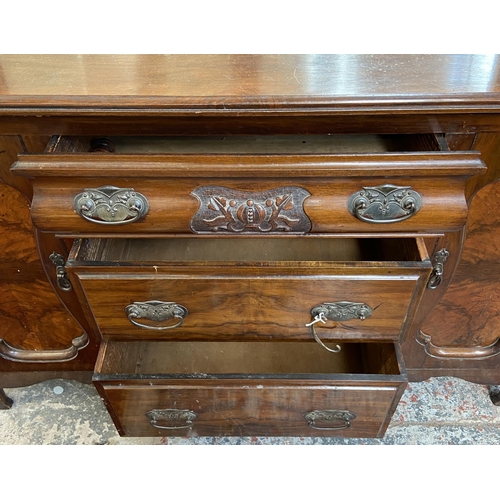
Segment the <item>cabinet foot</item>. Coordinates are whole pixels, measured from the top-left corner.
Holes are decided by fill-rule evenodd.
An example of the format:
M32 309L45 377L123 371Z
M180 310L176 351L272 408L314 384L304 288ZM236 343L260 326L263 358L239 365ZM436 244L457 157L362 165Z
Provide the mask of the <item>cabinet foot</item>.
M0 410L6 409L10 409L13 405L13 401L9 398L8 398L3 389L0 389Z
M495 406L500 406L500 385L496 385L494 386L489 386L489 393L491 400Z

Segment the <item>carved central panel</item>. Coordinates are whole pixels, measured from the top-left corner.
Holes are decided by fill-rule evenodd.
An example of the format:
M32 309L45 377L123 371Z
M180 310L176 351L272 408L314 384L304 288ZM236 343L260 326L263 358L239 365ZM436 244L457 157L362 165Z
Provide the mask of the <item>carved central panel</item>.
M304 200L311 195L307 190L296 186L279 188L261 192L245 192L218 186L204 186L195 189L191 194L199 200L200 205L198 210L191 220L190 229L195 233L203 234L217 232L247 234L266 233L271 234L284 233L302 234L311 231L312 223L303 210Z

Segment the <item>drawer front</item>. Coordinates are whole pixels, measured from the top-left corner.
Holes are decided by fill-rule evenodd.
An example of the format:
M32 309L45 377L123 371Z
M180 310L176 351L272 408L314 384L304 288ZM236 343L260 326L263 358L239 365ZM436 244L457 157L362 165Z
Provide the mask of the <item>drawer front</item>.
M400 338L406 320L411 318L420 297L429 270L422 262L422 268L405 270L390 268L365 270L363 275L359 269L328 269L320 273L303 270L295 273L283 270L272 273L262 271L256 276L256 270L233 269L230 275L224 275L220 269L188 269L181 275L179 269L168 272L158 265L155 274L132 272L117 275L108 269L99 274L92 270L75 270L102 335L125 338L184 340L240 339L313 339L312 327L321 339L377 339L392 340ZM314 325L305 326L313 321L316 314L310 312L318 306L327 313L326 323L318 322Z
M145 384L122 386L97 383L98 388L105 399L118 429L125 436L298 436L373 437L382 436L405 384L372 386L360 384L358 386L326 383L315 384L310 381L301 381L273 386L269 382L259 383L241 381L237 384L211 383L189 385L166 381L151 387Z
M459 230L467 219L467 205L464 195L464 184L470 176L482 173L486 170L477 153L443 153L411 154L388 155L258 156L254 155L176 156L127 156L66 158L59 156L22 159L13 166L14 172L34 179L34 196L31 213L34 223L39 229L67 235L115 233L120 234L287 234L385 232L441 232Z

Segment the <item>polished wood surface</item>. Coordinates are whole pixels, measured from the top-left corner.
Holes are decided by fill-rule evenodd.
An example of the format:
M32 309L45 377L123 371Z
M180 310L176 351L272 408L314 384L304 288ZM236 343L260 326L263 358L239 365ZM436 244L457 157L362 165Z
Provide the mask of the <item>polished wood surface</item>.
M493 215L497 190L493 185L500 177L500 61L496 55L336 56L221 56L0 56L0 132L2 136L2 193L14 208L4 220L10 228L32 216L39 229L34 231L38 256L22 234L32 227L23 222L13 230L15 246L6 245L8 258L2 266L7 280L16 280L11 249L44 271L46 284L55 285L55 270L47 257L55 245L65 256L74 236L190 236L190 221L199 205L191 190L218 180L228 189L253 191L274 189L279 182L287 186L306 185L311 194L304 202L304 211L312 221L312 238L345 236L420 236L430 258L445 247L450 254L444 265L443 283L437 290L425 290L417 309L418 292L413 298L402 349L410 380L439 375L454 375L490 385L499 383L494 282L498 267L495 261L496 222ZM151 212L138 224L107 231L73 213L73 198L92 181L91 187L123 183L151 196ZM358 221L344 209L349 195L373 182L409 185L423 191L423 207L415 216L395 224L374 227ZM89 346L79 351L77 359L60 363L62 377L74 370L75 378L91 368L101 337L79 281L74 281L75 292L55 294L89 339ZM418 146L384 149L380 140L367 140L362 150L320 150L330 139L327 134L403 134ZM25 383L57 373L54 365L0 360L0 385ZM56 148L41 154L48 136L63 135L68 143L82 136L116 137L117 153L87 153L87 149ZM154 390L131 381L109 408L118 426L127 413L121 403L130 397L135 403L151 390L161 391L151 400L155 404L165 395L159 380ZM12 329L12 345L23 346L41 343L46 350L67 348L61 333L51 334L46 327L34 339ZM150 141L149 136L163 136L163 144L176 135L177 147L188 137L196 137L197 149L157 151L134 151L138 143ZM247 141L247 150L204 150L208 136L232 136L233 145ZM115 274L123 277L114 263L104 267L88 262L82 274L97 273L96 284ZM349 278L361 269L384 268L388 262L373 260L364 265L357 261ZM281 135L324 136L291 145L291 138L274 138ZM41 153L21 156L16 175L7 170L19 151ZM385 402L386 416L394 409L403 386L398 384L391 402ZM136 414L131 423L139 433L152 426ZM218 262L210 276L223 276L224 262ZM243 403L240 386L226 394ZM380 416L381 428L370 427L372 436L387 425L388 419ZM248 135L270 136L248 146ZM104 293L111 302L112 292L100 290L95 285L95 298ZM31 200L33 180L34 200L30 213L22 200ZM326 156L333 155L339 162L324 166ZM398 266L387 282L404 272ZM68 331L64 333L70 340L79 337ZM150 272L152 284L162 282ZM272 297L287 297L284 289ZM165 160L172 176L165 177ZM178 159L185 156L198 163Z
M84 243L82 254L73 251L66 268L82 284L82 295L88 303L102 335L123 338L186 340L287 339L313 340L311 329L305 325L312 322L311 309L324 303L347 301L366 304L374 310L372 315L362 321L358 319L330 322L315 329L322 339L372 339L394 340L406 334L405 321L411 319L430 275L431 267L423 248L411 240L368 240L342 239L338 241L314 238L293 240L267 237L262 240L255 238L243 243L241 239L202 239L109 241L103 250ZM141 328L130 321L125 310L131 303L153 301L176 302L190 311L181 326L164 331L147 329L175 325L179 320L156 323L145 319L138 321L146 327ZM370 260L370 255L386 259L379 261ZM91 256L90 262L85 261L85 253Z
M0 133L51 134L138 134L142 135L195 134L281 133L365 133L369 131L380 133L461 133L498 130L500 126L499 103L500 76L498 56L492 55L286 55L124 56L77 55L35 56L0 56Z
M498 212L500 208L500 183L493 183L481 190L472 201L470 222L467 228L467 236L461 260L448 291L422 328L425 333L431 336L435 344L442 346L464 346L481 348L499 343L500 321L499 299L500 295L498 262L500 249L500 233L496 226ZM496 352L500 352L500 346L496 346Z
M43 155L21 155L11 171L34 180L34 197L31 215L35 224L40 230L75 236L79 234L100 233L140 234L151 233L181 234L193 232L190 224L200 205L193 192L200 187L219 185L223 197L232 196L224 190L238 190L254 195L276 189L285 195L294 187L305 189L310 195L303 200L303 209L311 221L313 233L396 232L440 232L460 229L466 221L467 207L464 191L466 180L485 171L485 167L476 152L435 151L434 135L415 140L399 136L392 136L383 140L378 137L367 136L365 145L361 136L353 139L325 138L309 140L295 137L273 141L258 137L229 139L226 147L224 141L215 139L195 140L194 146L187 146L189 140L134 140L128 148L118 145L116 154L79 153L90 140L86 138L72 140L68 138L56 139L50 153ZM74 209L73 199L85 189L109 185L134 190L148 199L150 209L146 216L132 224L113 226L92 223L79 216ZM374 187L387 184L410 187L423 198L422 207L413 217L390 224L372 224L357 219L348 210L349 197L366 187ZM161 150L185 151L177 154L157 154ZM247 153L261 148L265 149L259 154ZM67 154L67 149L76 149L75 154ZM374 153L358 152L373 148ZM206 154L190 153L202 149ZM235 150L241 154L222 152ZM332 153L341 150L345 153Z
M111 56L89 55L57 55L17 56L2 55L0 59L0 101L4 107L66 107L102 109L109 108L188 108L288 108L296 106L336 108L340 107L374 109L390 105L396 114L414 106L457 110L471 107L490 111L498 110L500 89L500 61L496 55L392 55L117 55Z
M0 249L0 297L0 314L2 318L0 326L0 354L6 352L4 342L13 348L26 350L63 349L71 346L71 340L82 335L81 328L71 317L55 295L40 260L36 235L31 224L29 201L22 193L28 196L32 189L22 182L24 179L12 176L9 169L17 154L23 148L23 144L18 137L0 137L0 197L2 205L0 221L0 238L3 243Z
M484 174L473 178L468 182L466 191L470 206L467 230L449 234L437 242L437 249L444 246L451 251L450 263L445 266L445 287L425 295L421 309L423 316L416 315L418 324L415 328L415 341L404 344L405 359L409 362L409 376L411 380L424 380L432 374L459 376L478 383L499 382L500 376L497 370L500 341L495 329L497 311L495 279L498 272L495 258L497 226L495 215L499 185L493 181L498 178L500 171L500 134L483 134L476 135L469 146L481 152L481 156L488 166L488 171ZM466 144L469 138L458 142Z
M334 355L323 350L320 346L286 343L279 347L258 342L210 344L202 343L111 343L102 346L94 381L105 400L122 434L139 436L176 435L196 436L209 435L254 435L345 436L360 437L381 435L393 411L393 403L406 384L406 376L399 372L397 354L392 344L349 345L343 354ZM191 428L166 430L153 427L145 416L149 410L172 408L193 411L198 414ZM308 426L303 414L315 410L348 410L356 415L349 429L331 430L317 430ZM167 426L180 426L184 423L177 419L166 423ZM370 358L372 365L363 364L362 360ZM168 376L172 371L178 375ZM152 373L161 376L147 376Z
M121 388L105 384L103 389L111 407L118 419L118 424L123 430L122 436L149 436L170 435L192 437L201 436L303 436L374 437L381 436L385 422L390 419L389 410L398 393L397 387L370 388L362 386L358 389L321 383L317 386L310 387L300 379L294 384L281 384L277 388L267 387L261 383L242 381L235 387L219 384L215 387L200 387L193 383L178 388L166 380L158 387ZM176 404L179 409L193 409L199 415L191 429L177 429L171 430L157 429L150 424L145 415L149 410L170 408ZM308 426L303 414L315 410L346 410L357 414L349 429L335 430L316 430ZM183 426L182 422L170 422L171 426Z

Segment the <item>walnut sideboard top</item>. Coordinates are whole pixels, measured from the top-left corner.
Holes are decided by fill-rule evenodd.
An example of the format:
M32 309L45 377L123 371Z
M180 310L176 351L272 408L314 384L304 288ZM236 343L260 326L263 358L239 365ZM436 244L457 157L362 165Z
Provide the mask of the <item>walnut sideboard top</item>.
M397 104L403 110L418 106L452 109L498 110L500 93L500 60L496 55L266 55L121 55L110 56L92 55L54 55L16 56L1 55L0 97L3 107L39 107L87 109L182 108L218 109L230 108L253 109L294 107L359 108L374 110Z
M345 132L362 130L358 116L372 117L363 124L374 123L380 132L428 131L430 125L434 132L462 132L499 129L500 122L500 58L494 55L227 55L20 55L2 55L0 59L0 133L12 133L15 122L16 132L65 133L89 131L92 118L99 117L101 126L134 114L137 125L131 131L144 134L153 132L156 118L174 116L183 123L195 115L199 120L192 133L206 133L222 127L220 123L207 123L207 117L226 116L232 125L234 118L266 117L272 121L266 125L260 120L253 120L252 131L259 132L271 125L277 127L275 132L289 132L292 128L290 116L317 116L313 123L301 123L308 133L340 131ZM342 122L326 125L321 117L342 116ZM60 120L69 117L80 118L72 124ZM476 115L474 120L462 120L461 115ZM171 130L168 120L164 125L164 134ZM422 122L422 114L433 114ZM392 124L387 123L387 115L392 116ZM282 117L276 122L270 117Z

